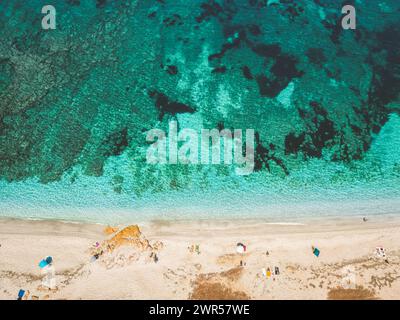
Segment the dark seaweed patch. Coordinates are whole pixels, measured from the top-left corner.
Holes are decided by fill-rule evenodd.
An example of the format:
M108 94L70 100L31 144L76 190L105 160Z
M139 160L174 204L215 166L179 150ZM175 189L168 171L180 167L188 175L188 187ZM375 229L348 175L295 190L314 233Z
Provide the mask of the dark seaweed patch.
M80 4L80 0L66 0L67 3L74 6L79 6Z
M270 58L270 57L274 58L278 57L281 53L281 49L279 45L277 44L257 44L253 46L252 49L256 54L263 57Z
M259 88L259 95L272 98L277 96L290 82L294 78L303 76L303 72L297 69L297 59L291 55L283 53L281 47L277 44L252 43L247 41L253 52L264 59L266 64L271 64L271 60L273 61L272 66L270 69L270 73L268 76L264 74L259 74L255 77ZM251 79L252 76L249 69L241 69L247 79Z
M303 74L303 72L299 71L296 66L297 62L296 58L289 55L281 55L276 58L276 63L272 66L271 71L280 82L284 82L286 83L283 88L294 78L297 77L301 77Z
M271 78L261 74L256 76L256 80L259 88L260 95L272 98L277 96L288 85L292 79L297 77L301 77L303 73L296 68L297 61L295 58L288 55L279 55L270 70L272 74Z
M209 61L216 59L220 59L230 50L239 48L242 42L247 42L247 36L245 31L241 25L233 25L235 26L228 25L224 25L224 29L223 27L225 37L227 38L227 42L222 45L222 48L220 52L212 54L208 57Z
M373 69L374 73L372 81L372 88L369 95L369 103L376 105L385 105L394 100L399 96L400 88L400 28L397 26L391 26L384 29L383 31L376 34L376 42L374 50L378 52L384 51L386 54L386 61L383 63L377 63L373 64Z
M219 66L221 67L217 67L212 70L212 73L225 73L227 70L228 69L224 66Z
M296 17L298 17L304 12L304 8L299 5L293 0L280 0L280 3L284 5L284 9L281 10L281 14L288 16L291 21L294 21Z
M298 137L295 133L291 132L285 138L285 153L286 155L291 154L297 154L301 149L301 145L304 143L305 139L305 133L301 133Z
M168 67L167 65L167 70L168 74L173 75L179 74L178 73L178 69L177 67L173 65L169 65Z
M255 162L254 171L261 171L264 167L270 172L271 168L269 162L272 161L276 163L284 171L285 175L289 175L289 172L283 161L274 154L275 147L273 144L269 144L270 148L265 147L262 143L258 131L255 134L256 143L255 154Z
M103 156L109 157L110 156L116 156L121 155L126 148L129 144L128 137L128 130L129 129L125 128L121 130L111 134L104 140L101 147Z
M194 113L195 109L188 105L180 102L175 101L171 101L165 94L155 91L150 91L149 96L155 100L155 105L156 107L159 111L159 120L162 120L166 112L167 113L172 115L176 115L178 113Z
M174 14L170 17L168 17L163 20L163 24L168 27L170 27L176 25L183 25L182 19L180 15L176 14Z
M96 0L96 8L102 8L107 4L107 0Z
M341 22L339 15L335 14L336 15L331 15L327 20L323 20L322 23L325 28L330 32L330 37L331 41L335 44L339 44L340 37L342 33L343 29L340 22Z
M200 23L204 21L209 19L211 17L216 17L223 12L223 10L221 6L217 3L214 1L209 1L209 3L202 3L201 6L202 12L197 18L196 16L196 21Z
M247 26L248 30L253 36L258 36L262 34L261 30L259 26L254 24L251 24Z
M298 109L300 117L304 120L307 131L301 133L297 136L294 132L288 134L285 138L285 154L296 154L301 151L305 157L312 157L321 158L323 148L330 146L334 144L334 139L338 133L335 129L335 123L328 118L328 113L317 101L311 101L310 104L311 110Z
M249 5L257 8L263 8L267 6L267 0L248 0Z
M242 68L242 72L245 78L249 80L252 80L253 78L253 76L249 67L247 66L243 66Z
M359 121L365 125L360 137L364 151L368 150L372 140L371 133L378 134L383 126L388 121L390 112L399 112L399 110L392 110L387 106L389 103L398 99L400 90L400 44L398 40L400 36L400 27L391 25L387 27L383 30L374 34L369 34L369 38L373 39L370 45L371 53L368 61L372 67L373 74L367 100L359 107L353 107L355 114L359 117Z
M112 133L107 136L101 143L97 150L94 156L88 163L86 169L86 174L94 176L101 176L103 173L104 162L108 157L121 155L129 145L128 134L128 128L123 128L123 129Z
M147 17L151 19L155 18L157 14L157 11L152 11L154 12L149 13Z
M240 43L240 39L234 39L232 43L226 43L222 46L222 50L218 53L213 54L209 55L208 60L211 61L217 59L221 59L225 54L230 49L239 47Z
M201 10L201 14L195 18L198 23L209 20L212 17L217 18L221 22L226 22L232 20L233 17L236 11L233 5L233 1L226 1L222 7L217 1L211 0L212 1L205 2L200 5Z
M306 55L309 61L314 64L320 67L324 64L327 60L324 54L324 52L322 48L310 48L306 51Z
M268 97L272 98L277 96L286 86L282 86L279 82L280 81L272 80L268 79L265 75L259 75L255 77L259 88L259 91L260 95L264 97Z

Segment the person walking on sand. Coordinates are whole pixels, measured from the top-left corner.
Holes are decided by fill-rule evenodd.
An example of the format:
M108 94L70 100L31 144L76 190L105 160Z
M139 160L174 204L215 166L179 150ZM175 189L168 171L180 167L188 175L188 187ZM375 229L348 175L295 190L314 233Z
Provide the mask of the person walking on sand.
M320 253L320 250L317 248L313 246L312 245L312 250L314 255L317 257L319 257Z

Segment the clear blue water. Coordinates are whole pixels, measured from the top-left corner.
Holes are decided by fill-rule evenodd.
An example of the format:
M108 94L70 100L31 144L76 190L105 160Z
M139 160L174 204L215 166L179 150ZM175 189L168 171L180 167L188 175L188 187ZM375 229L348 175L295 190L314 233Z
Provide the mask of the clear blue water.
M153 219L265 218L271 221L291 221L311 217L397 215L400 201L400 42L400 4L396 0L357 2L357 31L340 29L341 7L333 1L153 1L53 1L57 12L57 30L41 30L41 1L2 0L0 4L0 173L0 216L37 219L57 219L102 222L129 222ZM179 126L196 130L218 128L254 129L256 133L256 171L248 176L236 176L233 166L148 165L145 160L147 147L146 132L152 128L167 129L171 120L178 121Z

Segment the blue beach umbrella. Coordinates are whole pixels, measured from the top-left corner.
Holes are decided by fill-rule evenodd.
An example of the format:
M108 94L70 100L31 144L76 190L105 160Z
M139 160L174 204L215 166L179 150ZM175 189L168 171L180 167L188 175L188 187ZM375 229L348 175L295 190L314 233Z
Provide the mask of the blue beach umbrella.
M25 293L25 290L20 289L18 293L18 300L21 300L23 297Z

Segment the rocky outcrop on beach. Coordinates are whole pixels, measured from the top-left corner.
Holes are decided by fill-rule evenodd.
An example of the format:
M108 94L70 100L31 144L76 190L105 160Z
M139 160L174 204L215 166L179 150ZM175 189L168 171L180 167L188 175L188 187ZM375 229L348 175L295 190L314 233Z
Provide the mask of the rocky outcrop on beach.
M164 246L162 242L156 241L152 243L144 237L144 236L137 225L131 225L119 230L116 228L108 227L104 230L108 232L114 231L112 237L103 241L91 250L91 254L98 260L108 269L115 267L123 267L130 263L135 262L141 259L145 262L158 262L157 254Z

